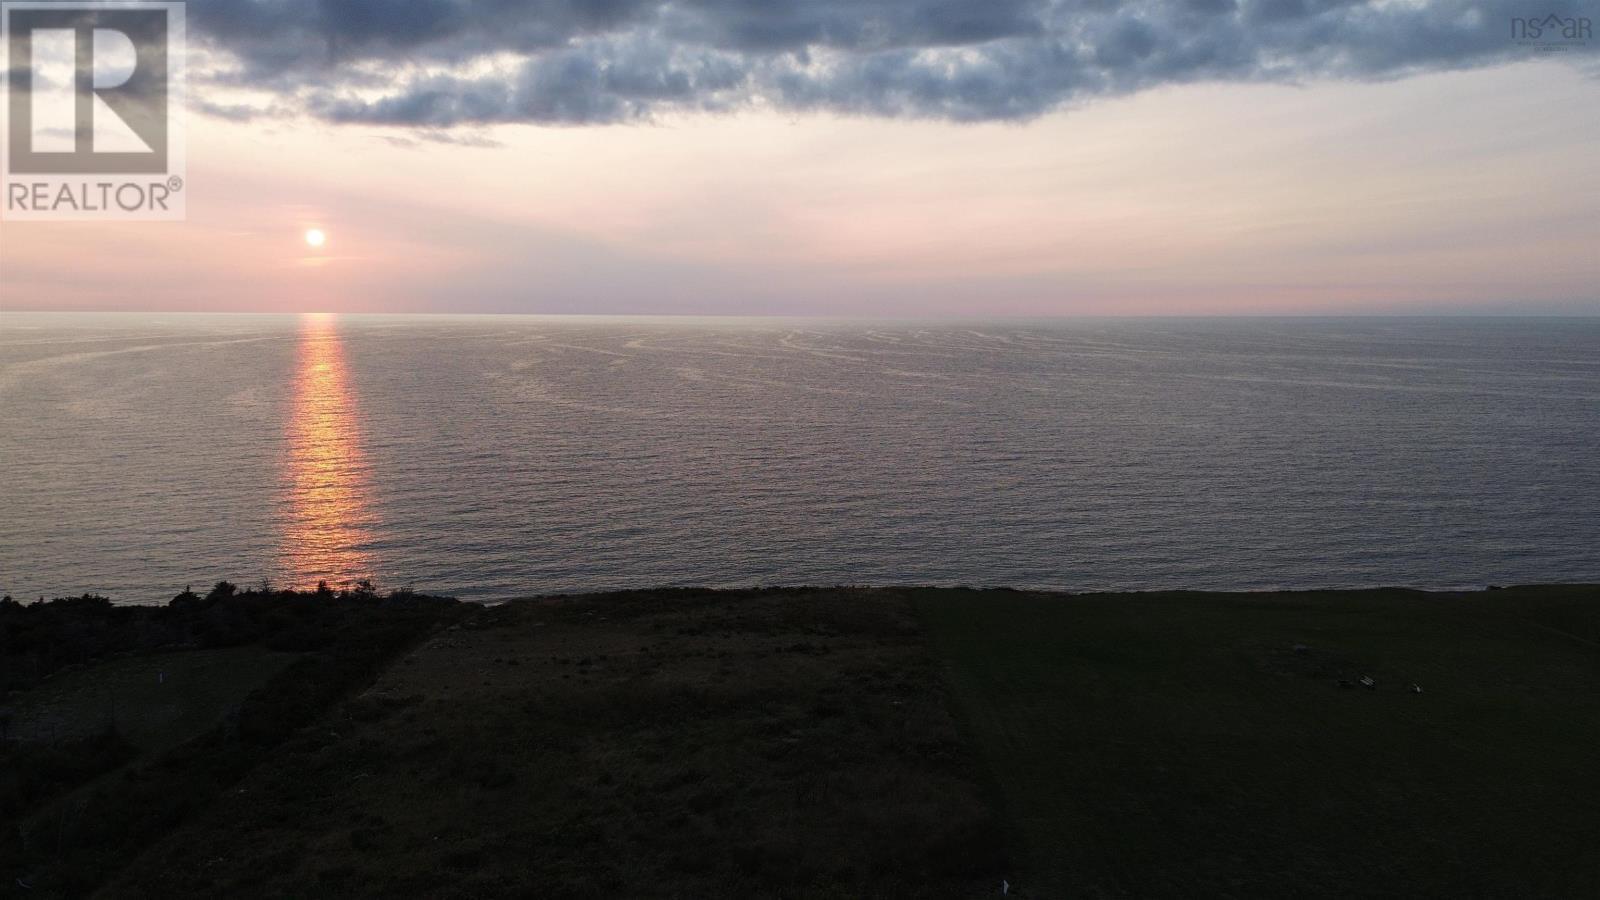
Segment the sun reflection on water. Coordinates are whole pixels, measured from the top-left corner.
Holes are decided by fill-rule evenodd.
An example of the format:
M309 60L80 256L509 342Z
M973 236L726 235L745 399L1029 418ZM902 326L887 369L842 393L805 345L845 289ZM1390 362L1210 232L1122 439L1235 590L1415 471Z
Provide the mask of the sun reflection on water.
M285 462L287 509L282 532L280 570L285 586L308 587L323 579L335 587L371 575L372 569L368 543L374 521L369 498L370 471L361 446L359 412L350 381L336 318L325 313L302 316Z

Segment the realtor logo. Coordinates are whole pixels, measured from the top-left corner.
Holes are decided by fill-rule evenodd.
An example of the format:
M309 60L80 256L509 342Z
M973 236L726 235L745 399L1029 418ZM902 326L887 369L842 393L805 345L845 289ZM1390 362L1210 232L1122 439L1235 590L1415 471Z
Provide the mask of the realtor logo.
M5 219L182 219L184 212L184 154L181 107L184 78L184 3L167 0L87 0L83 2L0 1L0 30L6 51L4 198L0 213Z

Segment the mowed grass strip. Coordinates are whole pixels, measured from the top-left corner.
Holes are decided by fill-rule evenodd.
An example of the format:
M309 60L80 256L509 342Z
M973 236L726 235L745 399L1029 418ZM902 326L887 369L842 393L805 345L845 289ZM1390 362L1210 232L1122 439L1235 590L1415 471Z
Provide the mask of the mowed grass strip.
M1520 588L1460 596L1397 591L1261 594L1060 595L962 590L917 592L916 604L1026 852L1017 892L1032 897L1600 897L1600 605L1600 590L1581 588Z

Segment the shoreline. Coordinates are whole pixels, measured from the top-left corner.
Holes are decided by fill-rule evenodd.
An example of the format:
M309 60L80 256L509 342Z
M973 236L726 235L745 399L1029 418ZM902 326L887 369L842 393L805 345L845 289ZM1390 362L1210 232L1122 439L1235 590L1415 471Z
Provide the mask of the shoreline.
M1505 584L1481 583L1457 586L1411 586L1396 584L1362 586L1260 587L1230 589L1159 587L1140 589L1067 589L1050 587L921 582L840 583L836 584L804 583L767 585L707 584L656 584L605 590L574 589L486 598L445 590L398 588L398 593L444 598L466 604L489 607L513 603L651 594L662 592L689 591L725 594L794 591L957 591L984 593L1028 594L1059 597L1248 596L1327 594L1359 595L1376 593L1417 594L1444 597L1461 597L1507 590L1552 589L1562 590L1600 587L1600 580L1579 579L1566 581L1509 582ZM118 607L160 607L169 604L172 598L143 600L120 599L111 592L89 591L77 594L50 594L30 598L5 594L0 598L24 605L93 598L107 601ZM284 587L268 586L267 593L315 593L315 585L296 585ZM360 581L349 580L332 589L335 594L353 592ZM261 592L260 581L241 590Z

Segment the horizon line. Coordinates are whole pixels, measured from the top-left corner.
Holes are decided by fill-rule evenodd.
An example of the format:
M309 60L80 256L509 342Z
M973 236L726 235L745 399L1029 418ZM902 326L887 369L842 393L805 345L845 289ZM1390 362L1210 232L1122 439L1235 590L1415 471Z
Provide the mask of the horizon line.
M878 315L839 313L726 313L636 312L600 313L482 311L351 311L317 310L276 311L260 310L172 310L164 309L118 310L32 308L28 309L0 309L0 316L21 315L119 316L124 315L219 316L264 316L287 317L319 315L355 318L368 317L478 317L596 319L780 319L871 321L974 321L1013 320L1017 321L1143 319L1153 320L1240 319L1600 319L1600 308L1593 312L1389 312L1141 313L1110 314L1100 313L942 313Z

